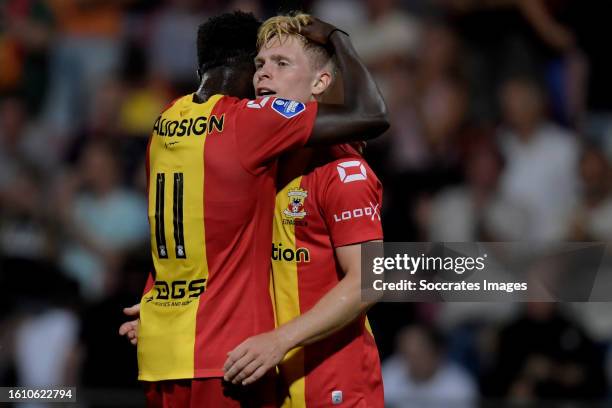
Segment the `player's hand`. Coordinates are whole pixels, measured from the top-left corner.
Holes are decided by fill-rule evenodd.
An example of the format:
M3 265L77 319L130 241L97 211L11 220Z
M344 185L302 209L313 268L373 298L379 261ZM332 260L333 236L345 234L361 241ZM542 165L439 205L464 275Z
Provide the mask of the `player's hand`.
M119 329L119 335L126 336L129 340L131 344L136 345L138 338L138 331L140 308L140 304L136 304L132 306L123 309L124 314L130 317L136 317L136 319L131 321L126 322L121 325Z
M228 357L224 365L225 374L223 379L230 381L234 384L248 385L258 380L269 370L275 367L283 358L289 349L276 331L272 331L251 337L244 341L232 351L228 353Z
M328 41L329 36L336 27L328 23L318 19L314 17L312 17L309 23L301 27L300 34L307 38L309 40L322 45L326 45Z

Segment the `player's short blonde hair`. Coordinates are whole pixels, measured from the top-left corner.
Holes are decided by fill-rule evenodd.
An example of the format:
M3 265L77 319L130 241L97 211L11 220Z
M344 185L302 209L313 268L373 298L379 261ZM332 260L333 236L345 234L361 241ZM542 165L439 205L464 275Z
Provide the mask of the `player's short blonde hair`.
M335 76L335 65L332 57L325 47L310 41L300 34L301 28L309 23L312 18L309 14L303 13L295 13L287 15L275 16L270 18L263 23L259 29L257 41L257 49L259 50L271 41L276 38L282 43L289 37L293 36L299 39L302 43L306 52L312 57L310 59L316 69L320 69L329 64L333 76Z

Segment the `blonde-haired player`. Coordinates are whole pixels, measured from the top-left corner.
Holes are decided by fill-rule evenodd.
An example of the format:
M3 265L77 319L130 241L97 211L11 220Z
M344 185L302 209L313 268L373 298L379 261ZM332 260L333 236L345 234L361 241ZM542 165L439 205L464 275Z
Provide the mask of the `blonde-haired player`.
M274 221L272 252L273 289L278 329L248 339L228 354L225 379L237 383L250 384L278 364L285 387L284 407L321 407L340 404L344 407L384 407L383 392L378 352L365 315L370 303L361 302L360 243L383 239L379 212L383 190L380 182L356 149L349 145L339 145L331 148L300 152L285 161L292 163L297 177L288 177L286 166L280 174L290 180L277 194ZM329 90L335 75L334 62L324 46L308 40L299 34L301 26L308 23L310 16L301 14L292 16L277 16L266 21L259 30L254 84L257 96L289 98L303 103L320 99ZM296 163L306 163L302 168L296 170Z

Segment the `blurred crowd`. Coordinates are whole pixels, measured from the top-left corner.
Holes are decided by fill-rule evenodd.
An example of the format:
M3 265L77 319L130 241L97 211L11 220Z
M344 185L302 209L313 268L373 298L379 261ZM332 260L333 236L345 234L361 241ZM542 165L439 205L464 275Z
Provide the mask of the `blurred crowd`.
M607 48L612 3L606 1L554 0L313 0L309 1L221 0L5 0L0 3L0 291L0 385L74 384L88 388L137 388L135 350L115 334L123 319L121 308L137 302L150 266L144 158L148 135L158 114L171 99L197 89L195 36L198 25L210 16L233 9L251 11L261 18L296 9L306 10L349 31L359 53L374 74L388 104L392 126L387 133L367 146L366 157L384 184L383 222L386 241L606 241L612 238L612 194L610 162L612 158L612 58ZM387 403L393 407L473 407L480 401L609 400L612 380L612 359L608 350L612 340L612 309L605 304L378 304L370 314L381 353Z

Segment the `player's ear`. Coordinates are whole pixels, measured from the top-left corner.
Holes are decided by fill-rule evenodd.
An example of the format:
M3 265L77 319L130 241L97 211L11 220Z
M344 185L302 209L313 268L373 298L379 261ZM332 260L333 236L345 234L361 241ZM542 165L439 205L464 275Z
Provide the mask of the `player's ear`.
M312 92L313 96L319 96L325 92L330 86L333 78L331 73L327 70L321 70L318 74L313 83Z

